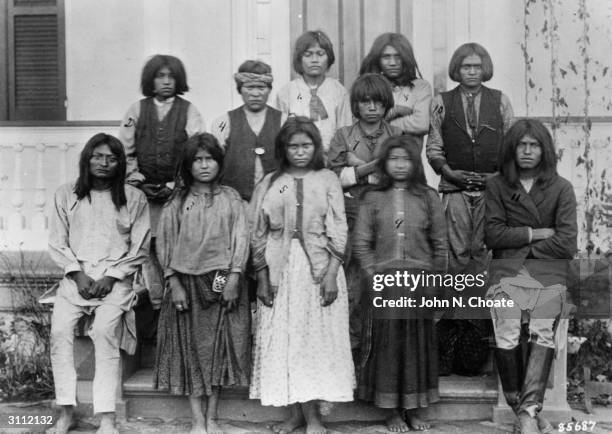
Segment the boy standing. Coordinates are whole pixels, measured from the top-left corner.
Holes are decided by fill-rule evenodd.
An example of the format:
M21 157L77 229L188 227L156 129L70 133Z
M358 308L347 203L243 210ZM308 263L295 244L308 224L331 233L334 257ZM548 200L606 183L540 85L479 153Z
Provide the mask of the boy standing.
M161 214L161 208L172 192L171 183L174 179L176 162L186 140L193 135L205 132L205 124L200 114L194 105L180 97L189 90L184 66L180 59L169 55L154 55L144 66L141 77L141 89L145 98L133 104L128 110L122 121L119 132L119 138L123 144L127 158L127 183L139 188L145 193L150 206L152 238L156 236L157 223ZM160 267L155 255L153 241L150 258L143 265L143 274L153 309L159 309L163 293L163 287Z

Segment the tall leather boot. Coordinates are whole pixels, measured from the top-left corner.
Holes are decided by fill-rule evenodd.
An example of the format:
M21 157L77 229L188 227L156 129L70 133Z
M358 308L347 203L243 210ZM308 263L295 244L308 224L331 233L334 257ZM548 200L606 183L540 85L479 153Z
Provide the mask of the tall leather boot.
M525 373L525 378L522 387L518 409L519 420L522 434L537 434L541 433L538 424L537 414L541 411L548 379L554 355L554 349L542 346L532 342L530 345L530 352Z
M504 349L496 348L494 353L497 367L505 399L516 415L518 412L518 407L520 403L520 394L523 385L524 371L524 365L522 355L522 350L520 344L514 348L510 349Z

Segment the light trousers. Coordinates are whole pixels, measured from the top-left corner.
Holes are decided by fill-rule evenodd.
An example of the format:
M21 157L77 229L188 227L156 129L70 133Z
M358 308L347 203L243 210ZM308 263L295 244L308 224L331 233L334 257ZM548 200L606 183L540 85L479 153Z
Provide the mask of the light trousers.
M558 295L540 304L536 304L532 311L528 311L528 318L525 318L525 314L519 306L498 308L492 308L491 311L493 321L496 344L498 348L507 350L515 348L519 344L521 331L522 319L528 319L528 323L530 339L539 345L549 348L555 348L555 331L554 326L556 317L560 314L562 306L562 297ZM503 298L510 299L507 295L499 292L493 299L500 300Z
M89 335L93 341L95 356L95 374L93 384L93 405L95 413L110 412L115 412L115 401L120 379L120 338L119 329L124 310L114 305L103 304L95 308L95 318L89 331ZM51 325L51 360L54 379L57 405L76 405L76 394L77 376L74 361L74 330L79 318L88 313L88 308L75 305L62 296L57 296L53 310Z

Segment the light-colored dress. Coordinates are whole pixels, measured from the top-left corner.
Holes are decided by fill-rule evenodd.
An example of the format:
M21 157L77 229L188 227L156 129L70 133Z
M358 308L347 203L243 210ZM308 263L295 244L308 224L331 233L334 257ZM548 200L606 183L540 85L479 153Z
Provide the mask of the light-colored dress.
M270 185L270 174L256 188L253 210L257 210L252 243L255 269L269 268L272 288L277 288L273 306L269 308L259 303L250 398L260 399L263 405L281 406L315 400L342 402L352 401L355 382L348 327L348 299L345 279L341 266L337 275L338 297L331 305L324 307L320 305L320 284L331 257L343 251L346 240L346 225L343 209L342 192L336 176L328 170L312 171L301 179L285 174L280 176Z
M321 120L314 120L321 134L325 153L329 150L330 143L337 129L352 124L352 115L350 105L349 95L345 87L337 80L330 77L326 77L322 84L317 88L316 93L321 100L328 114L328 118ZM286 115L302 116L310 117L310 109L311 89L301 76L281 88L277 96L276 107Z

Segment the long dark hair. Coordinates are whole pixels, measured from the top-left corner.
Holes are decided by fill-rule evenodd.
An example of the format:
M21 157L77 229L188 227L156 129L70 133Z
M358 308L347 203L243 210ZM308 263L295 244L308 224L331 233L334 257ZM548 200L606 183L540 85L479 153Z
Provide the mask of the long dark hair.
M428 188L423 165L419 150L420 143L417 138L411 135L402 135L389 138L383 142L379 151L377 167L380 174L380 181L376 189L379 190L389 190L393 185L393 180L386 171L386 163L389 157L391 150L398 148L404 149L408 154L413 166L409 180L409 188L418 191L423 191Z
M390 46L397 50L402 61L402 73L395 81L397 85L413 87L413 81L422 76L417 64L411 44L406 37L399 33L383 33L375 39L369 52L363 60L360 69L359 74L370 73L382 73L380 66L380 59L383 51L386 46Z
M290 165L287 155L287 146L294 134L305 133L312 141L315 147L314 153L312 159L307 167L313 170L319 170L324 168L325 164L323 146L320 132L314 123L309 118L301 116L290 116L283 125L276 137L275 142L275 158L278 164L278 168L271 177L270 185L282 174L286 172Z
M538 120L526 118L517 120L505 134L502 146L499 153L499 161L500 173L508 183L513 186L518 186L519 178L519 168L516 161L516 150L521 140L524 136L528 135L537 140L542 150L541 158L538 168L538 173L535 181L545 184L557 175L557 158L552 137L550 133L543 123Z
M141 90L143 95L147 97L151 97L155 96L154 80L159 70L166 66L173 75L175 80L175 95L181 95L189 90L185 68L181 60L174 56L157 54L148 60L143 68L141 76Z
M219 167L219 171L213 182L216 183L222 178L224 167L224 153L217 139L212 134L206 133L201 133L189 138L185 144L177 165L177 169L175 179L175 189L173 193L172 198L178 195L182 201L186 197L194 183L194 179L191 171L196 155L199 150L207 151L217 163Z
M74 187L74 191L79 201L86 197L91 200L90 192L93 185L92 175L90 169L90 162L96 147L106 144L117 159L117 166L116 171L111 183L111 196L113 203L118 210L127 203L125 191L126 165L126 157L122 143L114 136L103 133L98 133L89 139L85 145L80 155L79 166L79 176Z

